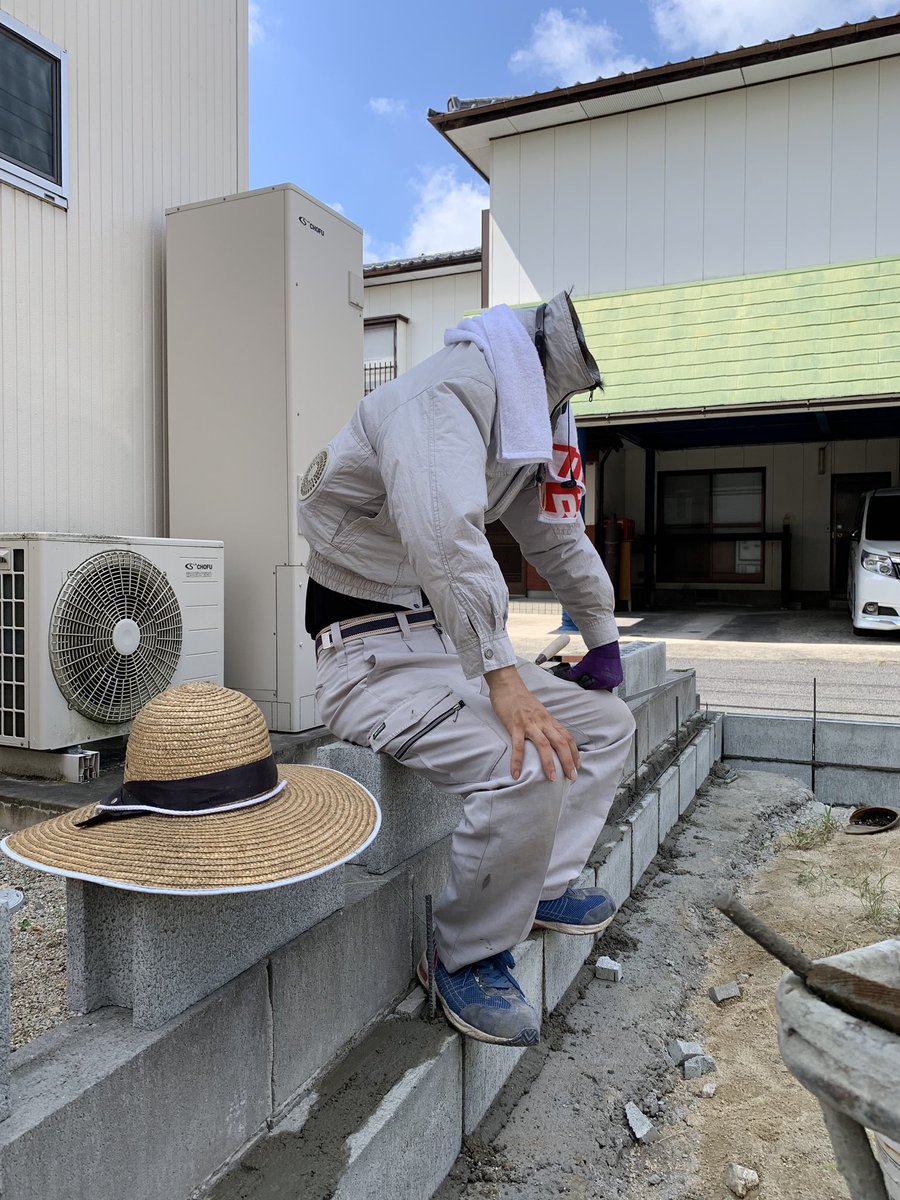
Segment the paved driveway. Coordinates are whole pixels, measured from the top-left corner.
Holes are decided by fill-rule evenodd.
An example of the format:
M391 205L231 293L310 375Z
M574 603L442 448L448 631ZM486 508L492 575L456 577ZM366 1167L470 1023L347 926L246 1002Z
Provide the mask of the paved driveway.
M695 668L702 703L716 710L808 715L812 712L814 678L819 715L857 719L900 721L900 634L860 638L853 635L848 615L843 611L702 610L624 614L616 617L622 639L664 640L670 668ZM513 601L509 629L519 654L533 658L551 638L559 622L560 606L542 602ZM574 634L566 655L584 650L584 643Z

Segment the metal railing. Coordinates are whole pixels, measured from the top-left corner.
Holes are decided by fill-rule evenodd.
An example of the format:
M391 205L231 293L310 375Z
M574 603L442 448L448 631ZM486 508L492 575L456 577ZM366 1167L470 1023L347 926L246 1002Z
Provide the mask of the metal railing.
M366 395L381 384L395 378L397 374L396 365L393 360L385 360L381 361L372 361L364 363L364 391Z

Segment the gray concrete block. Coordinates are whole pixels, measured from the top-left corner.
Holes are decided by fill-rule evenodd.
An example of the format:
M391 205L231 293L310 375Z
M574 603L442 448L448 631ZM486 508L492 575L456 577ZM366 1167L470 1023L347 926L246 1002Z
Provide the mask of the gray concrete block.
M662 774L657 782L660 800L659 815L659 838L660 844L677 823L680 815L679 800L679 773L677 765L672 765Z
M705 782L709 774L712 762L712 730L706 725L698 733L695 739L695 745L697 750L696 769L696 788L699 789Z
M440 842L423 851L405 863L402 869L409 879L411 895L412 930L412 958L411 969L413 973L426 948L425 899L428 894L432 895L434 903L438 901L449 878L451 837L447 836Z
M592 855L591 862L597 869L597 886L602 888L613 900L618 908L630 897L631 889L632 854L631 849L632 827L626 823L604 829Z
M543 934L544 945L543 952L543 1004L545 1013L552 1012L572 983L594 948L595 939L587 935L571 935L545 930ZM587 867L574 886L585 887L596 887L596 874L592 867Z
M812 719L766 715L751 715L726 713L724 717L724 758L756 759L768 761L810 762L812 738Z
M442 1030L429 1029L436 1043L429 1057L406 1071L360 1128L345 1140L349 1158L332 1196L336 1200L420 1200L433 1194L452 1167L461 1146L462 1074L460 1037ZM331 1192L299 1192L310 1200L331 1196Z
M373 878L358 868L349 870L348 902L343 909L273 953L270 962L273 1051L272 1084L276 1106L285 1101L408 988L413 973L410 952L412 933L411 889L405 872Z
M674 683L662 684L660 690L648 699L647 709L648 719L648 745L651 752L664 743L673 733L676 727L676 698L677 690Z
M418 1019L422 1014L428 1001L428 995L422 986L416 985L413 990L399 1003L394 1008L392 1016L405 1020Z
M382 824L377 839L356 859L374 873L385 873L444 837L456 827L462 817L462 799L441 791L416 773L396 763L388 755L375 753L367 748L341 742L335 742L318 750L318 764L340 771L361 783L378 799L382 812Z
M316 1080L315 1090L305 1095L279 1123L203 1195L209 1200L262 1200L277 1196L290 1200L421 1200L432 1195L453 1164L462 1140L462 1092L461 1039L442 1022L389 1020L378 1023L359 1044Z
M9 1116L11 1023L11 972L9 912L5 905L0 905L0 1122Z
M625 819L632 828L632 890L636 887L645 872L656 855L659 844L659 821L660 799L658 789L653 789L639 801L638 805Z
M463 1135L472 1132L479 1124L527 1048L493 1045L468 1038L463 1038ZM541 1012L542 1006L544 937L535 933L512 950L516 965L514 973L526 997Z
M695 745L691 744L683 750L677 761L679 773L679 814L683 815L693 799L696 792L696 770L697 750Z
M624 680L617 692L622 698L627 698L645 690L652 685L650 681L649 660L646 650L647 643L636 641L624 643L620 646Z
M259 964L159 1031L134 1029L128 1014L115 1007L71 1019L12 1054L12 1114L0 1127L4 1200L47 1200L51 1197L126 1197L130 1200L167 1200L188 1195L262 1127L270 1111L270 1043L268 986L265 964Z
M673 684L679 701L679 718L682 723L699 708L699 697L697 691L695 670L690 669L686 670L673 670L666 672L666 681Z
M728 758L724 760L727 766L738 771L742 770L761 771L795 779L809 789L811 786L811 769L809 765L779 762L767 762L763 760L755 759Z
M815 789L816 798L825 804L844 806L873 805L885 805L897 807L900 802L900 774L888 771L865 770L859 767L846 767L831 766L816 768Z
M713 719L713 734L714 738L713 757L714 762L721 761L723 754L724 713L715 713Z
M626 760L624 765L623 776L625 780L633 779L636 759L639 767L649 755L651 751L649 736L649 702L647 697L641 700L627 702L635 722L635 730Z
M872 768L890 768L900 771L900 724L830 720L817 721L816 748L818 761L832 765L849 767L857 765Z
M136 893L73 880L67 880L68 916L69 1006L84 1013L110 1003L132 1009L134 1025L147 1029L158 1028L276 949L337 910L344 900L344 869L340 867L299 883L260 892L191 897Z

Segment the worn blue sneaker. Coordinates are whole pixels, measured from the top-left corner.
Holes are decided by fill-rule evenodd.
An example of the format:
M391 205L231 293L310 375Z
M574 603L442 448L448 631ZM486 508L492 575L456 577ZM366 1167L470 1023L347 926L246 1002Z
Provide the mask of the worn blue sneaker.
M527 1046L538 1044L540 1035L538 1014L525 998L521 988L511 972L516 963L508 950L452 972L447 971L439 959L435 958L435 991L450 1024L467 1036L485 1042L502 1045ZM428 985L426 960L424 955L418 966L418 977L426 990Z
M569 887L560 898L542 901L538 905L533 926L568 934L585 935L601 933L610 924L617 910L611 898L598 888L577 888Z

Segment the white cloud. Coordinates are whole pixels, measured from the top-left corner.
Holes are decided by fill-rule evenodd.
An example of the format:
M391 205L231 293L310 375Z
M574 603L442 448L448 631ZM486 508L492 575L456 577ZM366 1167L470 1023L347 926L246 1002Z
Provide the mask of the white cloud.
M342 215L346 215L346 211L343 205L340 202L336 201L327 205L334 211Z
M592 23L584 9L574 9L569 17L555 7L543 11L533 27L530 45L514 52L509 62L510 69L515 72L532 71L551 78L556 85L564 86L638 70L647 65L645 61L622 53L620 47L620 36L605 22Z
M253 47L262 43L265 39L265 28L261 5L257 0L249 0L248 25L249 46Z
M667 48L680 54L722 51L810 32L893 12L897 10L897 0L890 3L879 3L875 0L650 0L656 31Z
M364 243L364 258L366 262L381 261L474 248L481 245L481 212L489 205L489 194L486 188L473 182L458 179L453 167L441 167L423 175L413 185L417 198L406 237L401 244L380 242L367 233Z
M379 116L392 117L400 116L406 114L406 101L393 98L383 97L374 97L369 99L369 108Z

